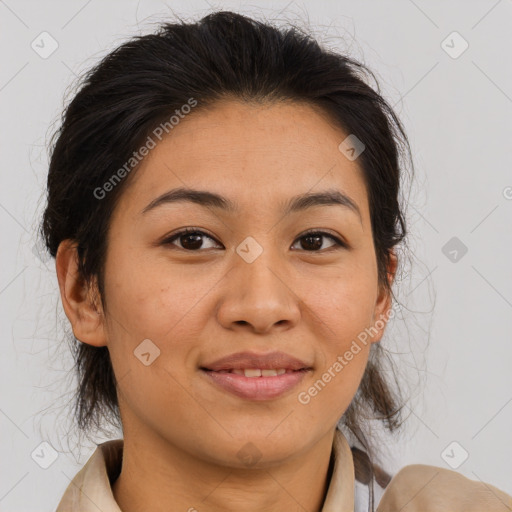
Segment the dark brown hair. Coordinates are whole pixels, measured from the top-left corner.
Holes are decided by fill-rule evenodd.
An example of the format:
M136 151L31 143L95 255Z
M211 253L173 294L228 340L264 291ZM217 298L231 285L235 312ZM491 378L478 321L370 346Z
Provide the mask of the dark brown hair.
M382 96L375 75L362 64L344 55L324 48L311 36L294 27L278 28L232 12L215 12L194 23L162 23L155 33L133 38L110 53L86 74L77 93L63 113L61 125L52 140L47 188L47 204L40 229L50 254L55 258L60 242L70 238L76 243L81 277L89 283L96 277L103 309L107 306L104 290L104 267L109 221L125 186L135 169L100 200L94 192L128 161L156 126L193 98L198 102L192 115L222 99L231 97L244 101L288 101L305 102L321 111L347 134L353 134L366 145L358 158L368 195L379 282L394 297L387 274L391 251L406 237L405 222L399 199L402 174L401 157L410 156L410 147L402 125L393 110ZM384 485L388 478L372 462L372 446L365 429L368 418L379 418L391 432L401 424L399 388L384 375L382 363L384 348L378 343L373 345L367 367L356 395L342 419L342 425L355 436L364 450L353 447L357 478L367 483L375 476ZM78 426L83 432L108 420L119 427L120 422L115 379L107 347L92 347L73 338L72 343L79 383L75 408ZM376 82L376 90L366 83L369 76Z

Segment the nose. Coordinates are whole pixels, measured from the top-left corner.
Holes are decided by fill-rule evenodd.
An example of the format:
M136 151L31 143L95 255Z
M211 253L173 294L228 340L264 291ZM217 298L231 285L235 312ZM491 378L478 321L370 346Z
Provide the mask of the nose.
M249 263L235 254L234 266L227 275L224 281L224 292L221 296L217 314L218 321L226 328L231 330L250 331L261 334L271 333L273 330L282 331L292 328L298 323L301 315L300 305L301 301L293 289L293 284L285 269L280 265L276 259L271 257L268 251L264 251L257 259Z

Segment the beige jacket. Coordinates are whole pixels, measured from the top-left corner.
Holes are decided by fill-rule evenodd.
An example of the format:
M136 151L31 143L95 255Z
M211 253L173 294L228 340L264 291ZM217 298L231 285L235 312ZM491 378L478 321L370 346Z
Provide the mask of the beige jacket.
M400 470L392 479L384 491L377 508L377 512L502 512L512 511L512 497L491 485L471 480L454 471L427 465L409 465ZM122 512L115 500L110 486L120 473L122 457L123 439L117 439L100 444L84 466L76 475L67 488L55 512ZM355 509L355 485L354 468L351 450L347 441L341 431L337 430L333 445L335 460L332 476L321 512L356 512L367 510L367 506Z

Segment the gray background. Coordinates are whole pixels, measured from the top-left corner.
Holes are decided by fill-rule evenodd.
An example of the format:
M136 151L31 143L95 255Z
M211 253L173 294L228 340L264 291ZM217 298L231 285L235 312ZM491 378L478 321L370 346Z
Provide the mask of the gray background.
M58 119L66 93L78 75L131 35L150 32L156 22L175 13L186 19L196 19L214 9L229 9L258 17L293 22L310 28L323 43L362 60L376 72L384 93L403 121L412 144L417 175L408 201L409 241L414 257L399 284L398 296L408 309L390 325L383 342L394 351L409 394L407 430L394 440L385 439L385 454L391 469L414 462L454 468L472 479L486 481L512 494L512 395L511 376L512 282L511 249L512 185L510 144L512 107L511 27L512 1L384 1L239 2L83 1L0 1L0 140L1 148L0 223L2 231L0 278L1 331L0 472L0 511L52 511L68 484L95 448L92 440L77 441L68 407L75 387L68 347L62 340L65 328L53 262L34 247L38 217L42 212L47 163L46 145ZM30 44L51 49L51 39L39 35L46 30L59 47L44 59ZM95 439L99 442L120 435L114 432Z

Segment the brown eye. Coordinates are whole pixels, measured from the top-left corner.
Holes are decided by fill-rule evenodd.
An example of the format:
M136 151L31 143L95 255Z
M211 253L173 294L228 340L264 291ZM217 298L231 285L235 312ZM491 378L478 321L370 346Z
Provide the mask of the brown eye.
M201 230L194 228L187 228L173 234L173 235L162 242L163 245L173 245L180 249L191 252L198 252L205 249L219 248L216 240ZM296 240L300 242L299 250L303 250L309 252L321 252L342 247L346 248L347 246L342 240L329 233L321 231L311 231L303 235ZM325 247L325 239L330 239L333 243ZM208 240L212 241L215 244L208 246Z
M342 247L346 247L346 244L336 237L328 233L320 231L314 231L306 233L296 240L301 241L301 249L310 252L319 252L320 250L327 249L335 248L340 246ZM325 238L331 239L334 243L327 247L323 246Z
M204 246L204 238L217 242L214 239L202 231L192 228L187 228L176 233L162 242L165 245L177 245L181 249L189 251L198 251L199 249L212 248ZM179 245L175 243L179 241Z

